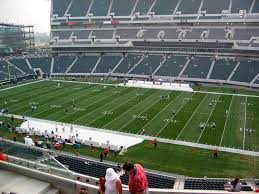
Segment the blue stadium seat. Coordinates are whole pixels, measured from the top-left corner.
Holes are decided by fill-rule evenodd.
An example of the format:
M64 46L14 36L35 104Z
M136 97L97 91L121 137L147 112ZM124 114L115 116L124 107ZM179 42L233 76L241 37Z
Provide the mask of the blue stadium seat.
M259 72L259 61L243 60L241 60L240 63L239 67L237 69L231 79L232 81L236 81L250 83L253 79Z
M253 0L246 0L246 2L245 4L243 0L232 0L231 14L232 13L239 13L240 10L246 10L247 14L249 11Z
M235 60L229 59L218 59L220 60L216 60L214 66L213 70L210 76L210 79L225 80L227 80L229 77L231 73L234 69L237 63Z
M228 10L229 8L229 6L230 0L216 0L218 1L212 0L204 0L203 6L201 10L202 11L207 11L207 14L221 14L222 12L222 10Z
M121 59L121 56L111 55L103 55L101 59L94 73L108 73L112 71Z
M166 76L177 77L183 68L187 61L187 56L170 56L163 64L156 73L156 75L161 76Z
M255 0L255 3L253 7L252 13L259 13L259 0Z
M147 55L138 65L138 66L131 71L130 74L134 74L147 75L151 75L157 68L163 60L163 55Z
M40 57L38 58L28 58L29 61L31 66L33 67L31 68L40 68L43 72L44 73L50 73L51 64L52 58L48 57Z
M30 69L26 61L24 60L26 59L12 59L8 60L8 61L24 72L28 75L33 75L36 73L31 69Z
M201 2L201 0L192 0L190 3L190 0L181 0L181 2L177 10L177 12L181 12L181 14L198 14L198 12Z
M83 56L79 57L75 64L72 67L69 72L70 73L91 73L97 62L99 58L99 55L91 55L89 56Z
M111 0L94 0L93 4L89 13L91 13L95 16L107 16L109 7L111 2Z
M66 11L68 7L71 2L71 0L53 0L53 15L57 14L59 17L63 17L64 16Z
M68 12L71 16L72 17L81 17L86 16L86 15L91 3L91 0L73 0L72 4Z
M142 1L138 1L137 5L134 12L137 13L137 12L141 14L139 15L147 15L148 12L154 2L154 0L140 0Z
M211 66L212 61L211 61L210 57L193 57L189 63L187 67L183 73L183 76L186 76L190 78L206 78L208 73Z
M120 36L120 39L136 39L136 36L139 30L140 29L117 29L116 32L116 36Z
M89 36L91 31L89 30L77 30L79 31L74 31L73 36L77 37L77 39L89 39Z
M114 13L116 17L117 16L126 16L130 15L134 6L136 2L136 0L113 0L113 4L111 9L111 13Z
M74 62L75 58L76 57L66 56L57 56L59 57L54 57L54 60L53 73L65 73L68 67Z
M120 64L114 71L114 73L119 73L126 74L130 69L134 67L135 64L139 62L142 57L142 55L132 54L128 54L123 60Z
M156 15L171 15L173 14L175 9L178 2L178 0L157 0L155 5L154 6L151 11L154 12L155 12Z

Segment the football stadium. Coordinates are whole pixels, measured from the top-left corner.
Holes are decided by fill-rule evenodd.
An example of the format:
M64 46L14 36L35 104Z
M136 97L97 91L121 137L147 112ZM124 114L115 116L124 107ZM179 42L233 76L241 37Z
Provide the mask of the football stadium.
M48 47L40 52L35 49L33 26L0 23L0 192L5 193L30 194L52 194L103 193L108 194L123 193L142 194L146 193L157 194L179 193L186 194L211 194L235 192L248 193L259 192L259 0L51 0L50 24L51 28Z

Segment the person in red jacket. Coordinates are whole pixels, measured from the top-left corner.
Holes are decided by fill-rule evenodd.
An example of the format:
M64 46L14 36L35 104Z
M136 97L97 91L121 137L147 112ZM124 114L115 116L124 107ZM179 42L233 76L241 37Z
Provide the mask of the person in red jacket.
M1 148L0 149L0 161L7 161L7 157L5 153L4 154Z
M129 180L128 184L129 186L129 190L131 194L143 194L148 193L148 182L146 174L144 169L140 164L136 164L126 163L123 165L123 169L129 176Z
M108 157L107 156L109 151L108 148L104 148L103 155L104 153L104 158Z
M217 147L214 151L214 158L217 158L218 156L218 151Z

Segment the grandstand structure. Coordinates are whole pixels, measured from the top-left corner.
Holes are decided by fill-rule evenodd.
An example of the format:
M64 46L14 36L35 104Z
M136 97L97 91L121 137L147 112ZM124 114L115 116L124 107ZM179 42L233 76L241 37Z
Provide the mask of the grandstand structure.
M211 83L252 87L259 87L259 64L258 60L259 46L259 0L250 0L245 3L241 0L222 0L218 1L208 0L185 0L109 0L102 1L94 0L53 0L51 11L51 32L50 43L53 56L34 56L30 58L20 59L22 64L28 64L22 67L14 66L20 69L19 73L25 73L41 75L68 77L80 77L90 76L130 78L159 79L170 81ZM2 80L7 70L1 70Z

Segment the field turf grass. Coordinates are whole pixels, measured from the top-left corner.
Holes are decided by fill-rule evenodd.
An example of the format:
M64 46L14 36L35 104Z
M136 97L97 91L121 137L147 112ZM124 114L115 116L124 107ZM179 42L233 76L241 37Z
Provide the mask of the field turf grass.
M117 158L111 150L106 160L118 163L122 163L130 161L142 164L145 168L176 174L194 177L203 177L205 176L213 178L232 178L236 176L243 178L250 177L259 178L259 157L255 157L223 152L219 152L219 157L216 159L213 158L213 151L209 150L169 144L159 142L156 148L148 141L143 141L145 142L129 148L127 152L124 156L117 156ZM71 146L67 145L62 147L62 151L74 154L79 153L80 156L85 156L99 159L99 155L102 150L97 148L93 148L83 145L81 147L78 151ZM13 132L10 131L3 127L0 127L0 135L12 140ZM22 121L16 119L13 123L10 118L0 116L0 121L8 122L12 126L18 126ZM17 137L17 141L24 142L23 138L19 134Z
M259 151L259 98L255 97L224 95L226 94L215 94L184 92L136 88L118 87L114 85L108 85L67 82L60 82L60 88L57 81L43 81L4 91L0 91L0 108L8 108L9 112L17 115L21 115L60 122L107 129L131 133L139 133L144 128L147 135L199 143L231 147L243 149ZM160 96L167 96L171 97L167 100L161 100ZM30 110L33 103L37 107L35 111ZM76 108L74 109L72 103L74 97ZM216 123L216 129L212 128L213 123ZM206 126L201 130L201 124ZM64 112L67 107L68 113Z

